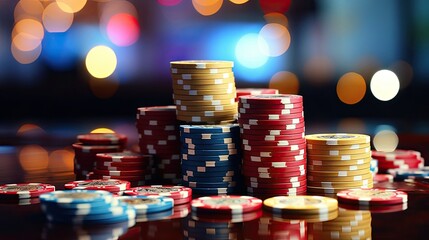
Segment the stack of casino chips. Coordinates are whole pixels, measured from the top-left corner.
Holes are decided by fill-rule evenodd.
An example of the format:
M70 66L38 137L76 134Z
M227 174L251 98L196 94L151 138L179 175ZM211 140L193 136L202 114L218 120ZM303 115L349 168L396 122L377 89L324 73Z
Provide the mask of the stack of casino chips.
M249 95L253 95L270 94L279 94L279 92L277 89L263 88L237 88L236 91L236 102L238 102L239 97Z
M85 180L73 181L65 184L63 188L70 190L102 190L110 192L115 195L122 195L123 191L124 191L130 188L131 186L130 182L128 181L113 179L94 179L92 180Z
M78 143L72 145L74 149L75 153L74 164L74 172L77 180L85 180L89 178L93 171L95 167L96 159L96 154L100 153L115 152L120 152L124 150L126 146L127 141L127 137L125 135L114 133L91 133L89 134L83 134L77 136Z
M0 185L0 203L8 203L20 205L26 205L35 204L39 203L38 199L40 195L46 193L55 191L55 186L50 184L38 183L11 183L9 184Z
M372 233L371 222L372 220L370 211L352 210L348 210L343 208L339 208L338 213L338 217L330 221L323 222L307 223L308 239L371 239L371 231Z
M48 221L53 223L76 224L111 224L121 222L135 222L136 212L132 207L117 200L110 192L102 190L66 190L64 191L56 191L40 195L41 207Z
M193 194L204 195L218 195L231 194L241 192L241 153L240 146L241 144L238 124L224 124L220 125L180 125L181 154L182 184L193 189Z
M163 196L172 198L174 201L174 206L178 205L185 204L189 203L192 199L192 189L187 187L182 186L162 185L149 185L145 186L142 186L131 188L123 192L125 195L134 196Z
M176 184L180 183L180 146L178 124L176 118L176 106L154 106L152 107L142 107L137 109L137 128L139 135L139 142L140 152L144 154L150 154L154 156L156 172L156 176L161 179L154 179L154 182L165 184Z
M238 122L240 126L241 135L243 143L243 172L246 188L249 195L265 198L280 195L296 195L305 194L306 190L306 146L302 96L297 95L275 94L257 95L243 96L239 98L239 115Z
M122 180L131 182L131 186L135 186L144 185L151 181L153 172L152 166L153 164L153 158L151 155L147 155L125 151L126 152L106 153L96 154L96 166L94 170L93 179L111 179Z
M189 220L184 226L184 236L191 239L245 239L240 234L239 229L234 228L235 224L255 220L262 216L262 200L251 196L229 195L224 195L222 196L207 196L194 199L191 203L191 212L190 217L192 221Z
M237 105L235 101L236 95L235 79L232 70L233 62L228 61L192 60L190 61L174 61L170 63L171 67L171 75L173 83L173 98L177 108L177 120L187 123L200 124L216 124L236 121L237 109Z
M373 187L372 174L370 170L371 155L370 146L370 136L362 134L329 133L327 134L315 134L306 136L307 144L307 159L308 163L307 188L307 193L318 194L335 194L339 191L350 188Z
M419 151L411 150L402 150L398 149L392 152L372 151L371 156L378 161L378 169L380 173L387 173L391 169L400 169L404 170L413 169L420 169L424 167L424 159Z

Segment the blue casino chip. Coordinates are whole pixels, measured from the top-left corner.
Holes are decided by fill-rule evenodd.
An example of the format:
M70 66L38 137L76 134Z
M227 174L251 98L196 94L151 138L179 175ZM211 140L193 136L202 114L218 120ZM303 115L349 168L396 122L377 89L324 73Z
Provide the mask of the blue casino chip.
M206 139L200 139L185 137L181 138L181 142L183 143L192 144L223 144L236 143L240 143L240 139L237 134L237 136L225 138Z
M219 125L180 125L180 132L192 134L211 133L227 133L234 132L238 133L240 129L238 124L223 124Z
M240 175L232 176L198 176L196 177L185 175L182 176L182 181L189 182L203 182L207 183L214 182L234 182L241 181L241 177Z
M182 181L182 185L192 188L222 188L235 187L239 186L239 183L235 181L227 182L200 182L202 181L196 182Z
M189 160L182 160L182 163L181 161L182 166L189 166L208 167L230 167L234 166L241 165L241 161L239 160L221 161L207 161Z
M182 169L182 175L192 177L225 177L240 176L241 174L239 170L236 171L232 170L225 171L211 172L199 172L190 170Z
M181 156L182 162L187 160L200 161L233 161L233 160L237 161L241 161L241 156L240 154L228 155L209 156L200 156L185 154L181 154Z
M203 150L187 149L181 148L181 153L184 154L198 156L213 156L226 155L230 155L239 154L239 151L236 149L217 150Z
M389 169L388 172L392 175L394 176L394 180L396 181L400 181L411 178L422 177L429 177L429 169L410 169L406 170L398 169Z
M222 144L193 144L183 143L182 146L183 149L205 150L221 150L238 149L240 148L239 144L234 143Z

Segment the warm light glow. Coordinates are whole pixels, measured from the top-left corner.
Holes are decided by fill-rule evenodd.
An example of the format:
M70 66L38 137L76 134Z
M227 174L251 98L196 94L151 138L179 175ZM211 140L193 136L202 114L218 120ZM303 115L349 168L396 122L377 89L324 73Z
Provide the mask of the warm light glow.
M140 32L140 27L136 17L129 14L121 13L123 14L117 14L111 17L112 18L108 21L107 28L107 34L109 38L112 42L118 46L128 46L134 44L138 40Z
M37 60L41 53L42 49L42 45L39 45L38 47L31 51L22 51L17 48L14 43L15 42L12 42L11 47L11 52L16 61L22 64L28 64L32 63Z
M370 86L372 94L378 99L382 101L388 101L394 98L397 94L399 92L400 84L399 80L395 73L389 70L380 70L374 74L371 80Z
M277 89L281 94L297 94L299 91L299 82L298 78L294 73L286 71L280 71L273 75L269 83L269 88L273 89Z
M249 1L250 0L231 0L229 1L235 4L243 4Z
M93 76L97 78L104 78L108 77L115 71L117 64L117 60L115 52L109 47L100 45L93 48L89 51L86 57L86 61L85 61L88 72Z
M41 42L44 37L44 32L43 25L38 21L31 19L23 19L16 23L13 29L12 36L12 41L16 48L21 51L31 51L35 49L40 46Z
M192 3L194 7L197 12L204 16L209 16L214 14L218 12L221 7L223 3L223 0L192 0Z
M23 170L27 172L44 170L47 169L49 160L48 151L46 150L42 147L38 145L27 145L22 148L19 152L19 161L21 166Z
M40 1L32 0L20 0L15 7L14 12L14 18L15 22L17 22L23 19L32 19L37 21L41 21L44 7Z
M43 13L43 24L45 28L48 32L64 32L68 30L71 26L73 22L74 17L73 13L63 11L56 2L52 2L52 3L48 5L45 9Z
M69 149L61 149L63 150L58 150L52 151L50 155L49 154L49 159L48 170L51 172L69 172L73 171L74 165L73 161L75 155L73 150Z
M95 96L102 99L106 99L112 97L117 91L119 87L119 82L113 79L101 79L93 78L89 80L89 85L92 92Z
M236 58L240 64L248 68L258 68L264 65L268 61L268 57L260 51L261 46L263 49L263 41L260 40L258 34L251 33L247 34L240 38L236 45L235 50L235 54ZM269 47L265 45L265 49Z
M399 141L399 139L397 135L394 131L390 130L382 130L378 132L377 132L373 139L373 144L375 149L378 151L390 152L395 150L397 148Z
M107 128L97 128L93 130L89 133L114 133L116 132L111 129Z
M84 7L87 2L87 0L56 0L56 1L58 5L61 10L67 13L75 13L80 11Z
M160 5L165 6L173 6L177 5L183 1L181 0L157 0Z
M310 82L310 83L319 85L320 84L324 84L328 83L332 80L334 68L330 59L324 56L313 56L305 63L304 67L303 72L305 76Z
M269 23L276 23L286 27L288 26L288 21L287 17L283 14L276 12L270 12L272 13L265 14L264 17L266 22Z
M264 26L259 33L259 39L258 43L263 44L260 48L261 52L266 55L272 57L280 56L286 52L290 45L291 39L290 33L287 28L282 25L275 23L269 23Z
M23 124L17 131L17 135L23 135L32 134L30 135L37 134L44 134L45 132L42 128L37 125L29 123L25 124Z
M408 63L404 61L398 61L389 68L397 75L400 82L400 89L406 88L411 82L413 77L413 70L412 66Z
M361 101L365 95L366 91L366 84L364 79L361 75L354 72L350 72L345 74L341 77L337 83L336 91L339 98L343 103L350 104L355 104Z
M273 12L285 13L289 8L292 0L259 0L259 3L262 10L265 14Z

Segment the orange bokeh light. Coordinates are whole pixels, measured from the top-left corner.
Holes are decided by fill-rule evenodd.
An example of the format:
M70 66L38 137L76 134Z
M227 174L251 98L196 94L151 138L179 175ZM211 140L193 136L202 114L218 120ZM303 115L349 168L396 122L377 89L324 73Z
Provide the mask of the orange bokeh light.
M192 0L192 3L194 7L197 12L204 16L209 16L214 14L217 13L222 6L223 2L223 0Z
M355 104L361 101L365 95L366 91L366 84L364 79L361 75L354 72L351 72L344 74L339 80L337 84L336 90L338 96L341 101L347 104Z
M278 90L280 94L297 94L299 91L299 81L297 76L293 73L286 71L280 71L273 75L269 83L269 88L276 89Z
M19 152L19 161L21 166L24 171L28 172L35 171L39 171L46 170L48 166L49 159L49 155L47 150L42 147L38 145L27 145L22 148Z

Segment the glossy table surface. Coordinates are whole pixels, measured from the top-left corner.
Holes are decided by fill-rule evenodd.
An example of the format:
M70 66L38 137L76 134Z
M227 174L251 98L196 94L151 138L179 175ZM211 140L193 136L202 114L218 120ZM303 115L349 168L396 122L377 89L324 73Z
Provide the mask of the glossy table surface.
M0 202L0 239L106 239L110 236L122 239L186 239L187 231L189 224L192 220L191 211L188 205L183 205L176 209L174 216L158 220L139 219L132 227L126 224L85 226L71 225L55 225L46 221L38 203L22 205ZM73 169L73 151L69 144L74 141L73 138L61 138L41 137L36 134L36 136L20 136L18 140L2 136L0 148L0 184L19 182L40 182L53 184L58 189L64 189L64 184L74 180ZM349 210L338 213L353 216L361 215L370 216L370 221L365 222L365 229L370 229L370 235L372 239L429 239L429 184L424 182L412 183L406 182L376 183L375 187L399 189L407 192L409 200L407 206L399 206L399 209L387 209L383 211L371 210ZM232 224L230 237L239 239L338 239L335 235L315 234L317 228L330 225L341 226L342 222L328 221L321 223L303 220L290 220L291 217L285 216L281 219L263 210L260 217L245 222ZM340 208L351 208L341 204ZM202 236L195 239L208 239ZM217 239L213 237L209 239Z

